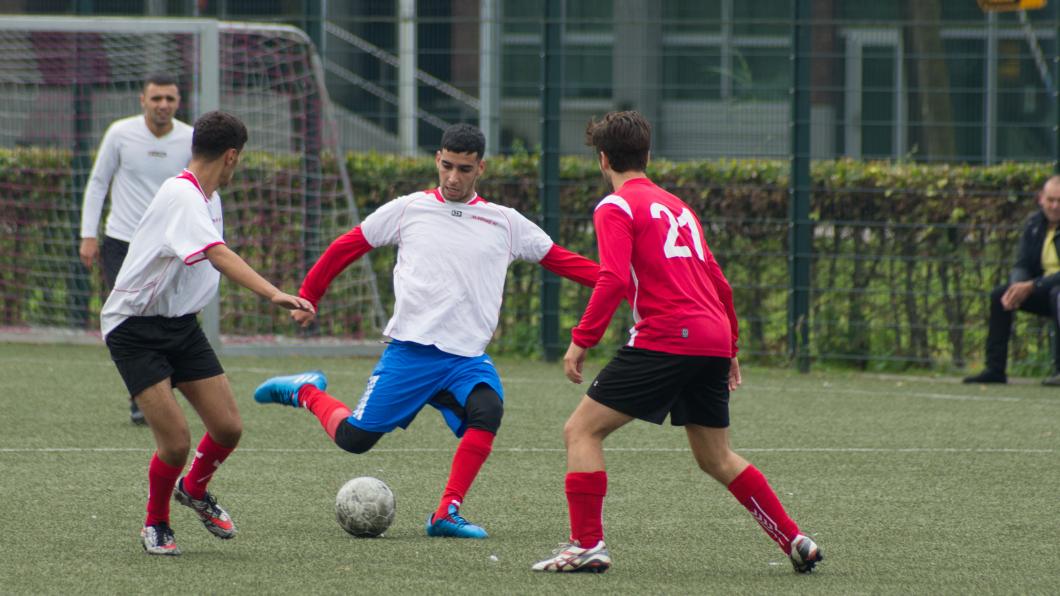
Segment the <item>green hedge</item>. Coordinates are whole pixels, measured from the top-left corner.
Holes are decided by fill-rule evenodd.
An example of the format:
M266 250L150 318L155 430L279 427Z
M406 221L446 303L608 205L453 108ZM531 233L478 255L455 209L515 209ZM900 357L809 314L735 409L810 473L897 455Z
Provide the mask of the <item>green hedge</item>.
M841 361L865 367L898 368L909 366L961 367L981 360L987 314L987 292L1006 279L1023 219L1035 210L1033 195L1052 171L1049 164L1007 164L985 167L841 161L816 162L812 167L814 236L811 296L811 356L817 361ZM704 223L707 240L734 287L744 354L752 358L787 359L788 235L787 163L782 161L736 160L669 162L654 161L648 174L692 205ZM76 273L76 224L80 199L70 195L69 156L58 151L0 150L0 247L4 302L0 323L7 325L66 319L71 325L93 324L101 293L97 279L90 280L89 300L75 298L84 285ZM332 238L349 228L348 206L337 191L334 160L324 160L324 179L329 184L316 226L305 226L295 156L248 155L235 184L224 195L229 245L282 287L295 288L311 262ZM376 154L348 154L346 164L361 218L392 197L433 186L437 179L432 159ZM557 242L590 256L596 255L590 215L595 204L608 191L593 160L568 156L561 161L561 225ZM517 263L510 271L501 321L491 350L498 353L539 354L540 267ZM539 212L537 155L523 154L490 158L478 191L488 200L516 208L533 218ZM243 335L291 332L283 313L268 311L245 292L223 291L223 331ZM1037 317L1021 316L1012 350L1016 371L1041 371L1049 361L1046 327ZM334 311L359 289L337 283L323 305L323 334L371 333L359 310ZM563 281L561 303L562 336L575 323L588 297L588 289ZM385 307L390 308L394 250L382 249L370 253ZM624 307L604 342L612 347L622 344L632 320Z

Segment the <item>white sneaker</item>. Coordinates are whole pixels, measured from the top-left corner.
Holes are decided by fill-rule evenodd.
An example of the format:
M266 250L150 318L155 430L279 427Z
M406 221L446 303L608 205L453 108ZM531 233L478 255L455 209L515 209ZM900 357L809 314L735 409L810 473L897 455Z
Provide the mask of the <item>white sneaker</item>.
M175 543L174 535L167 522L160 522L150 526L144 526L141 531L141 542L144 549L148 554L168 556L177 556L182 553Z
M605 543L601 540L594 547L587 549L582 547L576 542L562 544L553 551L552 557L538 562L532 566L532 571L567 572L580 572L601 573L606 571L611 565L612 561Z
M792 541L791 546L790 558L794 568L797 573L809 573L813 570L817 563L823 560L823 554L815 542L808 537L800 534Z

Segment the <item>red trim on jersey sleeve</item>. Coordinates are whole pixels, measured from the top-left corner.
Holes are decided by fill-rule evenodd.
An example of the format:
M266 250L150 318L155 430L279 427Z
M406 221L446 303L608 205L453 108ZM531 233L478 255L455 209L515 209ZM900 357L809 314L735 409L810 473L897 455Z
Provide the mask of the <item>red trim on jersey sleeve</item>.
M731 286L725 277L718 263L714 258L712 253L708 249L707 254L708 257L707 262L708 271L713 282L718 296L724 308L730 324L732 343L732 357L736 357L738 350L738 321L733 302L733 294Z
M597 263L577 253L571 251L557 244L553 245L540 263L542 267L560 276L571 280L588 287L594 287L599 277L600 267Z
M299 295L312 303L316 307L334 278L350 264L374 248L366 239L359 225L333 241L307 274L299 291Z
M217 241L209 244L200 250L189 255L184 260L185 265L193 265L208 259L207 258L206 251L210 248L217 245L225 245L224 241Z
M594 225L596 230L600 260L599 276L588 304L579 324L572 331L572 342L581 347L589 348L597 344L607 328L615 311L626 294L631 278L631 261L633 238L633 222L629 215L617 205L603 205L594 212Z

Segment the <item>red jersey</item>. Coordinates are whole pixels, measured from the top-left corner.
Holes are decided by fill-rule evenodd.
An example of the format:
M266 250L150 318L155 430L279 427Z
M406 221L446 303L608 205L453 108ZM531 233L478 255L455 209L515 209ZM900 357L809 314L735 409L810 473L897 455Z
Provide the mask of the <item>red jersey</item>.
M646 177L628 181L614 193L601 200L593 213L601 266L599 278L580 323L572 331L572 340L577 345L588 348L599 342L621 300L625 297L632 307L635 324L630 331L629 346L675 354L726 357L735 357L738 325L732 301L732 290L707 245L698 218L682 200L658 187Z

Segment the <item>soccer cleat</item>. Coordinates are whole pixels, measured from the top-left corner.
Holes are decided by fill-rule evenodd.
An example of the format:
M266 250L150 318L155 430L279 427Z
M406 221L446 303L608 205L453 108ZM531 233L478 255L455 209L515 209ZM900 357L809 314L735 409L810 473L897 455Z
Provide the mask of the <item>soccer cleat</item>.
M428 516L426 523L426 532L429 537L447 537L481 539L488 537L487 532L481 527L469 522L458 513L458 508L454 505L450 505L446 516L435 521L433 513Z
M177 556L182 553L175 543L175 538L172 530L166 522L159 522L153 525L143 527L140 534L142 546L147 553L153 555Z
M192 498L183 488L183 477L180 478L174 491L174 499L179 503L193 509L207 530L212 534L222 539L230 539L236 535L237 530L230 516L222 507L218 505L216 500L207 490L202 500Z
M138 407L135 402L130 402L130 422L135 425L146 425L147 422L143 413Z
M260 385L254 392L254 400L260 403L278 403L294 407L300 407L300 402L298 398L298 392L305 384L312 384L323 392L327 387L327 380L325 374L319 370L315 370L292 375L272 377Z
M612 561L604 541L600 540L594 547L587 549L582 547L575 541L561 545L554 550L551 557L538 562L531 567L533 571L556 572L578 572L603 573L610 568Z
M823 554L814 541L808 537L800 534L792 541L791 546L790 558L794 568L797 573L810 573L818 563L823 560Z

